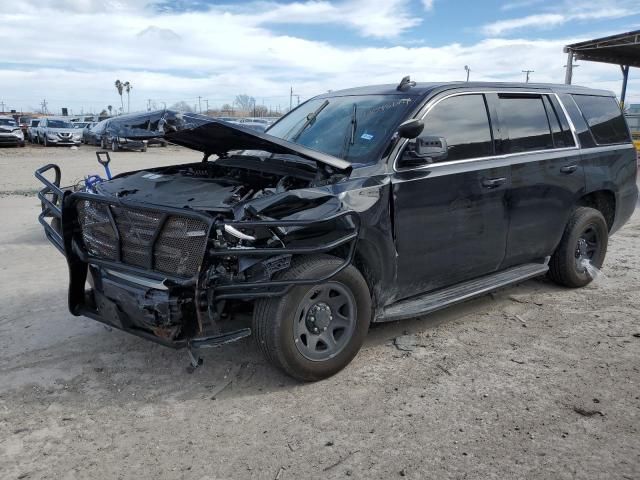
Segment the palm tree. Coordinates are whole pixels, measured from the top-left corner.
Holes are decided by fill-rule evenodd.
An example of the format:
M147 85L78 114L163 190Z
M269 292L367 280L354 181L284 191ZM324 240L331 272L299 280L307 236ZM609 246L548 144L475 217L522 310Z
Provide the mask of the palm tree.
M112 109L113 109L112 105L108 105L108 107L107 108L109 112L109 116L112 116Z
M125 81L123 85L125 91L126 91L128 99L128 110L127 108L128 114L130 111L130 92L133 87L131 83L129 81Z
M124 85L118 78L115 82L115 86L120 96L121 102L121 108L123 111L123 101L122 97L124 86Z

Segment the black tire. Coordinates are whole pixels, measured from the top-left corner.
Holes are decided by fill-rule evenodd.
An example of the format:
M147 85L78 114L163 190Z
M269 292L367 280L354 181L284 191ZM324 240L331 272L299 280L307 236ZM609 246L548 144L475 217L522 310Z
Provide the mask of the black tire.
M100 141L100 147L102 150L106 150L106 146L104 138L101 138Z
M44 147L48 147L49 146L46 134L45 135L43 141L43 145Z
M367 332L372 315L372 306L371 297L366 281L355 267L348 266L328 282L317 285L305 285L292 288L287 294L279 298L257 300L253 316L253 331L257 344L268 360L294 378L304 381L317 381L331 376L343 369L356 355L361 347ZM309 295L313 296L315 290L324 288L330 290L335 287L342 290L348 299L351 310L349 315L352 327L345 328L342 335L348 335L344 340L340 334L338 342L343 345L333 353L330 358L312 360L304 356L297 344L301 339L296 340L296 316L299 315L298 324L306 323L312 308L323 303L317 303L304 312L300 313L303 302L310 302ZM296 259L287 271L273 277L277 279L289 279L320 278L335 270L343 260L329 255L315 255ZM340 327L332 327L334 320L330 320L330 334L333 339L336 331L340 331Z
M112 140L111 149L113 152L117 152L119 150L118 145L116 139Z
M608 226L601 212L595 209L586 207L579 207L573 211L567 224L561 241L551 258L549 265L549 277L555 282L561 285L573 288L582 287L590 283L594 279L586 268L581 265L582 260L587 260L594 267L600 269L604 261L608 244Z

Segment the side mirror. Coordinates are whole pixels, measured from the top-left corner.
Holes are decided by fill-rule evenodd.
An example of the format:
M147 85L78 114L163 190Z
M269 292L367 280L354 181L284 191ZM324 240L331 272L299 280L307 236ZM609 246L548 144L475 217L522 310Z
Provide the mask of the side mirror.
M424 128L424 124L422 120L417 119L413 119L405 122L400 125L398 129L398 133L401 138L413 139L419 136L422 132Z
M423 135L416 138L407 144L398 164L399 168L411 168L418 167L445 160L448 155L448 147L445 137L429 136Z

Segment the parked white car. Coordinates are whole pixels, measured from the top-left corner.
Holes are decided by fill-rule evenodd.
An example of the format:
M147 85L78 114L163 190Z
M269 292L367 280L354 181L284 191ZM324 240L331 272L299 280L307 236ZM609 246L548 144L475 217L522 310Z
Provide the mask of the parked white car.
M24 147L25 144L24 139L24 135L16 120L12 117L8 116L0 116L0 145L8 145Z

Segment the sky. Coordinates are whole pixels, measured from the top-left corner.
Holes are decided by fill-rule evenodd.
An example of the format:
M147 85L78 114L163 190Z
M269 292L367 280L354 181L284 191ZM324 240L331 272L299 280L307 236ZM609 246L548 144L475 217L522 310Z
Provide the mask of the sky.
M115 79L131 82L130 111L167 107L179 101L214 108L233 101L238 93L255 96L257 103L283 110L289 107L290 88L304 100L322 92L356 86L397 82L406 75L417 81L465 80L464 66L468 64L472 81L524 81L522 70L533 70L530 81L563 83L566 60L563 45L640 28L640 0L569 1L515 0L460 1L452 0L309 0L287 1L263 0L19 0L0 10L0 101L6 110L39 110L46 98L48 112L59 113L62 106L76 113L102 110L108 105L121 109L121 100L114 86ZM579 62L572 83L620 92L621 78L619 66ZM640 69L631 69L627 101L640 103ZM122 103L127 111L126 93Z

